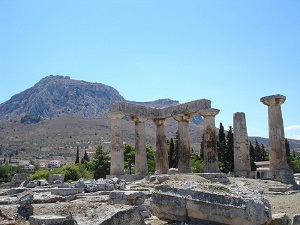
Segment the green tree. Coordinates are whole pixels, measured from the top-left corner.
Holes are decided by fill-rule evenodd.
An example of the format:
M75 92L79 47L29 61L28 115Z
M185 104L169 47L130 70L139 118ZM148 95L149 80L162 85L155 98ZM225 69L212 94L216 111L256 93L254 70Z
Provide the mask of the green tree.
M253 145L251 141L250 144L250 148L249 146L250 152L250 159L251 171L256 171L255 156L255 150Z
M128 169L129 174L130 174L134 173L133 168L135 161L135 149L132 145L128 144L125 144L123 149L124 155L124 166L127 170Z
M290 145L287 138L285 138L285 142L286 152L287 163L289 164L291 162L292 158L290 149Z
M89 162L90 160L86 150L82 159L81 158L81 163L84 164L84 162Z
M233 135L232 128L233 127L229 126L229 129L226 136L226 145L224 157L224 163L223 172L227 173L234 170L234 146Z
M192 168L192 172L195 173L203 173L204 169L203 159L200 159L202 158L198 155L194 153L192 153L191 156Z
M223 125L220 122L218 137L217 143L218 157L220 166L220 170L223 172L227 172L227 168L226 170L225 165L226 155L225 157L226 151L226 138ZM202 150L203 148L203 143L202 145ZM203 138L202 139L203 141Z
M76 160L75 163L79 163L79 146L77 146Z
M109 153L103 150L103 146L102 145L98 145L96 149L93 160L91 164L91 168L93 172L94 176L95 179L104 178L106 177L106 175L110 174L110 160Z
M4 182L7 183L5 182L10 182L15 173L19 173L23 172L21 167L15 167L8 164L8 162L4 162L6 163L4 165L0 165L0 183Z
M176 166L178 163L178 156L175 151L175 146L173 138L170 139L169 152L169 168L171 168L176 167ZM177 152L178 154L178 151Z
M155 172L156 166L155 150L151 147L153 146L146 146L147 156L148 172Z

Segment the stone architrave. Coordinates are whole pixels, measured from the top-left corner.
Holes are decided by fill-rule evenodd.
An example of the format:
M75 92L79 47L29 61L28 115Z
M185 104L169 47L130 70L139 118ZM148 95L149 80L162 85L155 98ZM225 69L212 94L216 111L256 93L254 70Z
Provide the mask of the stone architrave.
M191 160L190 143L189 126L189 122L192 117L192 114L186 114L182 115L177 115L172 117L178 122L178 172L181 173L190 173L192 172L191 167Z
M122 124L121 125L122 119L125 115L121 113L115 112L111 112L107 114L108 116L111 120L111 147L112 145L111 154L111 169L110 174L113 175L123 175L124 173L124 162L123 143Z
M286 97L282 95L273 95L269 96L263 97L259 100L268 107L269 141L269 146L270 170L287 170L288 166L286 156L285 140L284 133L283 121L282 117L281 106L285 101Z
M148 174L147 155L146 149L145 132L145 123L147 120L147 118L139 117L135 116L131 116L132 121L136 122L135 123L135 173L136 175L143 174L141 175L146 175Z
M168 159L167 141L166 134L166 130L165 126L166 122L166 118L157 118L153 119L153 121L155 124L157 128L156 133L156 170L160 170L164 174L168 173L169 166Z
M215 116L219 113L219 109L210 108L209 109L205 109L200 111L200 115L204 117L204 122L203 120L204 128L204 147L203 151L204 159L204 173L219 173L218 159L217 144L217 138L215 129Z
M248 177L250 173L251 170L250 157L249 141L247 133L246 121L245 117L245 113L241 112L236 112L233 117L233 126L234 134L233 132L234 140L234 169L236 176L243 176Z

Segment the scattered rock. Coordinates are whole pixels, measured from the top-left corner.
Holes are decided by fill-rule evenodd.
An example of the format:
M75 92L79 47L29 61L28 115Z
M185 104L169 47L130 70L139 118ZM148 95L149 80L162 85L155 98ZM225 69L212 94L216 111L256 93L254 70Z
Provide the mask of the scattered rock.
M278 214L273 214L272 217L272 221L268 224L271 225L288 225L290 224L290 220L288 216L286 216L288 215L284 213L280 213Z
M300 214L296 214L296 216L295 214L292 221L292 225L300 225Z

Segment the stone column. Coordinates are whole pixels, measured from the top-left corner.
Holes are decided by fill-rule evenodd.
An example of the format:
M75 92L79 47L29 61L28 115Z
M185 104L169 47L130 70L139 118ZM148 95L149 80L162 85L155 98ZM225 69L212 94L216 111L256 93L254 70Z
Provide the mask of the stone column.
M270 170L284 170L288 169L288 166L286 156L285 140L284 133L283 121L282 117L281 106L285 101L286 97L282 95L274 95L270 96L262 97L260 100L262 103L268 106L268 110L269 132L269 152L270 166Z
M250 174L251 169L250 158L250 148L249 141L247 133L246 121L245 117L245 113L241 112L238 112L234 114L233 119L233 126L234 134L233 132L234 142L234 167L235 175L237 176L241 176L248 177Z
M203 120L204 128L204 147L203 151L204 159L204 172L207 173L219 173L218 159L217 144L217 140L215 124L215 116L219 113L219 109L208 108L210 109L205 109L200 111L200 115L204 117L204 122Z
M153 119L153 121L155 124L157 128L156 133L156 170L161 170L163 174L166 174L167 173L169 168L168 155L167 143L166 132L165 123L166 125L166 118L157 118Z
M191 159L190 144L189 125L189 121L193 115L187 114L183 115L177 115L172 117L178 122L178 172L181 173L190 173L192 172L191 167Z
M117 112L111 112L107 114L108 116L111 120L111 147L112 145L111 152L111 169L110 174L113 175L123 175L124 173L124 160L123 145L122 124L121 125L122 119L125 115L121 113Z
M131 118L135 123L135 174L137 175L141 174L143 175L147 175L148 173L147 155L146 150L145 131L145 123L147 120L147 118L143 118L135 116L131 116Z

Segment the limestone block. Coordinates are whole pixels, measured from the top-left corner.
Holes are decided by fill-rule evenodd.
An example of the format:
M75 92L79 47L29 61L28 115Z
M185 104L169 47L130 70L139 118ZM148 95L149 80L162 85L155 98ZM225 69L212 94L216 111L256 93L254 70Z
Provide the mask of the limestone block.
M55 195L51 194L51 191L46 191L48 192L34 193L33 205L34 204L40 204L49 203L64 202L66 201L66 197L58 195Z
M49 177L49 183L52 184L55 182L53 181L60 181L62 184L64 181L65 175L63 174L50 174Z
M28 188L34 188L38 186L39 186L39 182L36 180L32 180L34 181L30 181L26 186Z
M229 187L219 184L200 184L196 182L182 182L168 181L161 185L156 187L153 193L150 208L151 212L160 219L167 221L206 221L210 223L217 223L235 225L260 225L269 222L271 219L271 207L267 200L260 194L252 191L243 187Z
M30 225L54 225L61 224L68 219L64 216L52 215L33 215L35 216L30 216L29 219Z
M280 213L278 214L273 214L272 216L272 220L270 224L268 225L288 225L290 224L290 220L288 216L286 216L288 215L284 213Z
M106 189L106 183L99 183L95 181L94 182L88 183L86 183L85 191L88 192L93 192L102 191Z
M292 225L300 225L300 214L297 214L293 216Z
M8 189L0 190L0 196L11 195L15 195L23 192L27 189L23 187L19 187L17 188L12 188Z
M44 179L40 179L39 181L38 179L39 185L40 186L48 186L49 185L48 181Z
M109 203L112 204L118 204L135 205L140 205L144 203L145 199L145 195L143 192L137 191L112 191L114 192L110 192L109 199Z
M66 196L70 195L74 195L78 194L78 189L76 188L52 188L51 190L50 188L51 194L55 195Z

